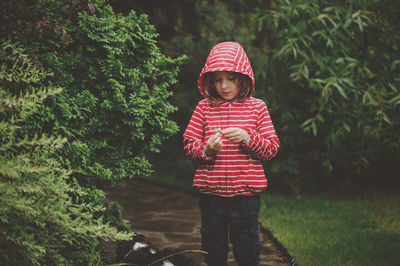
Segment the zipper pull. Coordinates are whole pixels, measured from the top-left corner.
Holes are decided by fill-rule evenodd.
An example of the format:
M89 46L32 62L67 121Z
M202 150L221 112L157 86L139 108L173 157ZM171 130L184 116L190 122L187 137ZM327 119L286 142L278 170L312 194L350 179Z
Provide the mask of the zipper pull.
M229 116L231 112L231 103L229 103Z

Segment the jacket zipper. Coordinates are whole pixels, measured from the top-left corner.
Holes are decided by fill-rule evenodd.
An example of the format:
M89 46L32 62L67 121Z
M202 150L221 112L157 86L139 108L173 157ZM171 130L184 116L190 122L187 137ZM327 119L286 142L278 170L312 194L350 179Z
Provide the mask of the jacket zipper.
M230 166L229 165L229 160L227 160L226 165L226 191L228 194L228 171ZM228 129L230 126L230 122L231 108L232 104L233 103L229 102L228 111ZM229 147L228 149L228 154L230 154ZM229 158L228 156L227 158Z

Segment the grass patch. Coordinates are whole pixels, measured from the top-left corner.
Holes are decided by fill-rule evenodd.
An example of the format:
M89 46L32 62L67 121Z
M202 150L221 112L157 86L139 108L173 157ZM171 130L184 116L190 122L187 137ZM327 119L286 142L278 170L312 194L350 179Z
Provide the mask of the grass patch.
M400 261L400 193L399 189L383 190L366 190L354 192L335 192L334 194L312 195L298 197L266 192L262 194L262 208L260 216L263 225L273 233L300 265L389 265L399 265Z

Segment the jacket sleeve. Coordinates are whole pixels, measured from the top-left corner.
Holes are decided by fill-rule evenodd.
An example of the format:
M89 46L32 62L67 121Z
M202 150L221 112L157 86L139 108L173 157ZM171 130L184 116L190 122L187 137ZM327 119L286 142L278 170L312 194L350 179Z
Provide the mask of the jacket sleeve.
M256 130L250 129L246 129L249 135L249 142L241 144L244 149L248 151L251 155L258 159L263 160L268 160L272 159L276 155L279 148L279 140L276 133L268 111L266 104L262 102L259 107L259 111L258 115L257 120Z
M201 162L208 162L214 160L215 156L207 156L203 151L205 144L204 137L204 128L205 124L204 113L199 103L196 107L194 111L187 127L183 135L183 141L185 153L189 156L194 160Z

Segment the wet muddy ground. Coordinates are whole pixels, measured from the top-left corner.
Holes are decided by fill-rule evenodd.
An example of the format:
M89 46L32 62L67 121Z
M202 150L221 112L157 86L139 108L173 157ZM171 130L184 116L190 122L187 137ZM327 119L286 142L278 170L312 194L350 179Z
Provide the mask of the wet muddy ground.
M201 224L200 212L198 208L198 200L195 194L185 192L137 180L128 180L120 182L114 187L106 192L107 198L118 202L121 206L124 219L129 220L132 230L143 235L148 239L156 246L161 249L168 247L178 248L184 250L201 250L200 228ZM261 265L271 265L278 266L289 265L288 260L273 241L263 231L260 236L262 246L261 257ZM112 257L115 249L115 245L109 244L106 251L108 255L110 262L115 262ZM191 253L201 265L205 265L202 254L198 253ZM232 247L230 247L229 258L229 266L237 265L234 260L232 252Z

